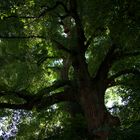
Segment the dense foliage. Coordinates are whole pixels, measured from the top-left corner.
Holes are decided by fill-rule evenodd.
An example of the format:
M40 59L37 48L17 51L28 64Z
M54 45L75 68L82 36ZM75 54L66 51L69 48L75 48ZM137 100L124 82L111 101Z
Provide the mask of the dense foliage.
M84 139L105 140L110 135L109 139L119 140L138 139L140 128L140 74L140 47L139 43L140 37L140 14L139 10L140 0L78 0L5 0L0 2L0 94L0 122L1 132L3 137L8 137L20 139L24 139L69 140L80 140ZM121 104L115 102L111 108L106 109L104 99L105 97L108 102L117 96L113 95L115 94L122 100ZM119 128L113 126L117 124L114 119L107 110L110 110L112 115L119 116L121 123Z

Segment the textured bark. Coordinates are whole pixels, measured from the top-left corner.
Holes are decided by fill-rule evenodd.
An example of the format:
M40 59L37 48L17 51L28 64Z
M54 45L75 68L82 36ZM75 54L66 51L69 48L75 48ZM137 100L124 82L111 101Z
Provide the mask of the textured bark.
M82 87L81 92L81 96L80 101L82 108L83 108L87 123L89 135L89 140L107 140L109 135L110 128L114 126L115 125L119 125L120 123L118 118L117 117L113 117L109 112L108 113L104 104L104 97L98 96L100 95L97 90L89 87L84 89Z

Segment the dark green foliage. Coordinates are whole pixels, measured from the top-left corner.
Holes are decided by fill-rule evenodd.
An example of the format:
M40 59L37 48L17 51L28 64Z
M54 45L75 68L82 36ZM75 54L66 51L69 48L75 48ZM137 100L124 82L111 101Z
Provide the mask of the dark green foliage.
M116 94L122 98L122 105L116 104L113 108L112 114L119 115L122 125L116 129L112 128L112 134L109 139L112 140L134 140L140 138L140 85L140 46L139 42L140 38L140 0L78 0L77 1L71 0L0 0L0 104L0 108L25 109L30 110L29 112L23 111L24 112L18 125L18 132L16 138L19 139L59 140L86 140L88 132L85 117L81 108L76 112L74 118L67 108L67 104L59 104L51 105L58 102L57 98L53 98L53 95L64 93L68 96L68 91L71 91L71 95L79 102L79 94L73 94L79 91L78 86L79 82L78 75L75 71L74 66L74 59L76 55L79 60L78 56L83 53L84 59L91 77L91 82L95 78L97 74L102 75L109 68L105 78L96 80L106 81L106 89L116 85ZM12 111L0 110L0 116L4 117L7 116L11 118ZM114 45L114 51L104 67L104 62L108 53L113 45ZM43 106L42 111L38 106ZM43 101L47 101L44 106ZM82 66L81 70L85 69ZM9 121L7 124L12 123ZM52 97L48 99L46 97Z

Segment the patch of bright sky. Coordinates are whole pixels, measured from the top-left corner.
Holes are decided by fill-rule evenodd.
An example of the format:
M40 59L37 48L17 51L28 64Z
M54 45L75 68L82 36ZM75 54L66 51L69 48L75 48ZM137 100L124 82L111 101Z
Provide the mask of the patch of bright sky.
M52 63L47 66L53 66L51 67L55 66L54 67L57 65L62 65L63 59L58 59L60 60L56 60Z
M2 131L5 126L6 120L9 118L7 117L0 117L0 137L2 135L3 131Z
M116 87L112 87L114 88L110 88L106 90L105 101L107 107L109 108L113 106L114 104L123 105L122 99L117 93L118 88Z

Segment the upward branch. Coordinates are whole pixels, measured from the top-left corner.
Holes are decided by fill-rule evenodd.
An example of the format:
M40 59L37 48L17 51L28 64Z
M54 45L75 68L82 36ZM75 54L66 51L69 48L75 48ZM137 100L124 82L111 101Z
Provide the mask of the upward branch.
M115 44L112 44L106 55L104 59L100 65L97 72L96 77L101 78L102 79L107 78L107 73L108 75L109 70L111 67L113 63L114 59L114 53L116 46Z
M80 50L85 52L87 48L86 47L84 44L86 40L86 37L85 36L83 27L82 22L78 14L77 8L77 4L76 0L70 0L70 13L74 20L75 20L76 26L77 35L78 41L79 46L77 46L81 49Z

